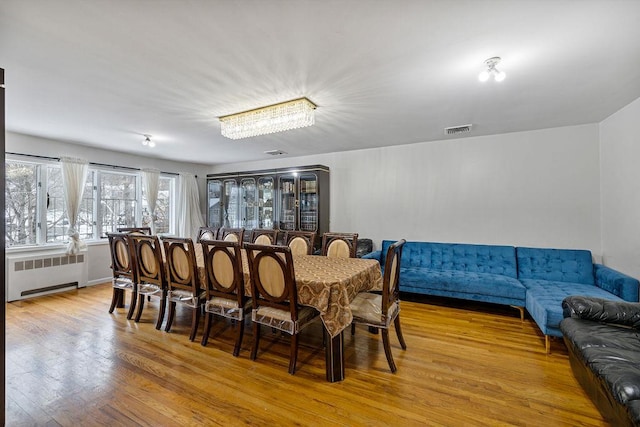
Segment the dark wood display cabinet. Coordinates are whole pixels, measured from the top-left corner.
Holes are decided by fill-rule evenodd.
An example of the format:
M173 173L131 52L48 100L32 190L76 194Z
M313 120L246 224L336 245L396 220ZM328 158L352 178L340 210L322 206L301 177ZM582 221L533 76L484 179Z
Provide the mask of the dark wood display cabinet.
M329 168L321 165L307 166L255 171L249 171L207 175L208 201L207 223L209 227L244 228L249 231L256 228L263 229L278 229L284 231L314 231L320 236L329 230Z

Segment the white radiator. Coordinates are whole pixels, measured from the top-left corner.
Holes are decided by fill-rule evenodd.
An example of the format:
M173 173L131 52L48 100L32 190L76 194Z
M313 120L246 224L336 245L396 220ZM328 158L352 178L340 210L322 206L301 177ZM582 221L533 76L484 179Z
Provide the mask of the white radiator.
M88 260L86 251L74 256L65 254L63 249L33 251L6 255L5 279L7 286L7 300L12 301L61 291L86 286L88 279Z

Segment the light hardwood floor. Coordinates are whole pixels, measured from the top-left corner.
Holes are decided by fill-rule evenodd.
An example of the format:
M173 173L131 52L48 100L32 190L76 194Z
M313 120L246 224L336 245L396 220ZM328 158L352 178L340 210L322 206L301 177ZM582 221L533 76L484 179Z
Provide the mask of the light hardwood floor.
M563 341L553 340L550 355L545 354L543 337L530 319L521 322L517 311L512 308L442 299L428 299L431 303L403 301L401 319L408 350L402 351L392 333L392 349L399 372L390 374L380 338L359 327L354 337L345 330L346 379L338 383L326 383L320 324L303 332L296 375L287 374L289 337L280 338L265 329L257 361L250 361L251 327L247 328L239 358L232 357L233 329L224 321L217 322L207 348L189 341L189 310L179 310L170 334L153 328L158 304L152 301L138 324L127 320L125 308L108 314L111 288L108 284L7 304L7 411L6 426L42 426L145 425L160 426L213 425L403 425L473 426L477 425L560 426L607 426L572 374Z

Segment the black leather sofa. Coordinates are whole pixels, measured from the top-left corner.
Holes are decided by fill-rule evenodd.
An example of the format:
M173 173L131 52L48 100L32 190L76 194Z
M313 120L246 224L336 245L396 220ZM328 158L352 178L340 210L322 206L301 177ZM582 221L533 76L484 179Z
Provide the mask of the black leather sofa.
M623 302L580 296L571 296L564 299L562 303L564 317L560 324L563 338L568 350L570 363L575 376L607 421L616 426L640 426L640 303Z

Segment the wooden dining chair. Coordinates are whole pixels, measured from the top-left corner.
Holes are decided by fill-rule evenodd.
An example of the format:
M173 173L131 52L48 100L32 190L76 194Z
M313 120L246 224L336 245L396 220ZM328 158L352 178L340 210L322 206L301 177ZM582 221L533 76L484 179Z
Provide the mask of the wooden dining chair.
M330 257L355 258L356 254L358 237L358 233L342 233L328 232L323 234L322 239L322 255Z
M313 254L316 236L316 232L296 231L285 231L284 243L289 247L290 247L293 255L309 255Z
M259 244L264 245L275 245L277 242L278 230L274 229L253 229L251 232L251 240L250 238L251 243Z
M244 228L223 228L219 230L217 240L232 241L238 242L242 244L243 242L245 230Z
M162 239L166 261L167 301L169 311L164 331L169 332L173 323L177 304L190 308L192 312L191 332L189 337L190 341L194 341L199 324L201 308L205 298L205 291L199 280L194 244L191 238L172 238L166 237Z
M135 310L137 297L137 280L135 273L134 264L132 260L132 253L129 246L129 240L126 233L107 233L109 242L111 261L111 266L113 274L112 283L113 293L109 313L112 313L116 307L124 307L125 290L131 291L131 297L127 319L131 319Z
M198 231L197 238L196 242L198 243L202 240L216 240L218 237L219 228L215 227L200 227Z
M160 242L157 236L150 236L132 233L127 234L133 253L134 265L136 270L138 301L135 322L139 322L144 308L145 297L159 298L159 308L156 325L156 329L160 329L164 318L166 304L167 288L165 269Z
M242 261L241 242L202 240L201 242L204 259L206 282L206 301L204 309L206 315L204 333L201 344L206 347L215 315L230 319L235 322L236 332L236 340L233 355L237 357L241 347L244 330L244 317L251 313L250 299L245 296L245 288Z
M298 334L318 316L318 311L310 307L298 305L293 261L291 249L285 246L246 244L245 248L247 253L251 270L252 319L253 323L253 343L251 353L251 359L256 360L259 345L261 324L291 334L289 373L295 374L298 350Z
M401 329L400 320L400 306L398 280L399 276L402 250L406 240L402 239L389 246L385 259L382 294L370 292L359 292L350 305L353 318L351 329L352 336L355 332L355 324L362 324L381 329L384 350L391 372L395 373L397 369L391 351L389 336L389 328L393 321L398 339L403 350L407 348Z
M151 235L151 228L149 227L121 227L116 230L120 233L139 233L149 235Z

